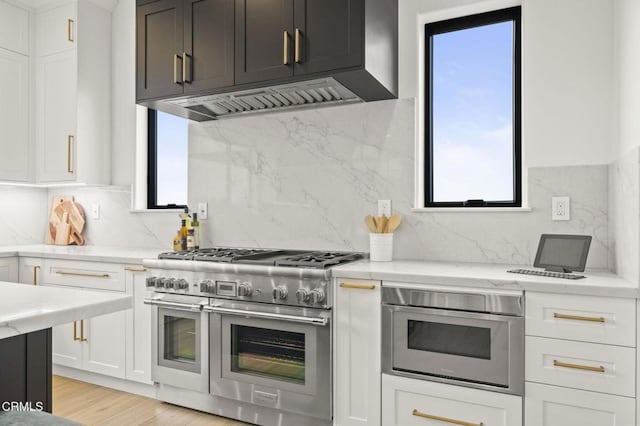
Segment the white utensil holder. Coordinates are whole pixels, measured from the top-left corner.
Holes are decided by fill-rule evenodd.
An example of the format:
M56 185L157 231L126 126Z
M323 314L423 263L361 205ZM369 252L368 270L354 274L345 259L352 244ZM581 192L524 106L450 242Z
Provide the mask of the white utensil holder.
M370 261L392 261L393 243L393 233L370 233Z

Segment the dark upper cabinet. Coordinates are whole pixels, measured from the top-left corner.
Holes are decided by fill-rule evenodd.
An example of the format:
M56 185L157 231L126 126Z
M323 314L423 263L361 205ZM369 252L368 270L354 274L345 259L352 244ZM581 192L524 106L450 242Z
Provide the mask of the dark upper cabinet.
M235 0L236 4L235 18L236 26L235 30L236 38L236 64L235 83L239 84L290 77L293 73L293 0Z
M234 0L185 0L184 23L184 57L185 64L183 80L184 80L184 94L201 92L209 89L234 85Z
M234 0L160 0L152 2L145 0L138 0L136 17L137 57L137 87L136 96L138 100L196 93L234 84Z
M182 65L180 60L183 50L183 0L162 0L137 6L136 23L136 73L137 77L136 92L137 99L176 95L184 92L179 80L178 72Z
M364 0L294 0L294 50L295 74L307 74L362 66L363 61L363 40Z

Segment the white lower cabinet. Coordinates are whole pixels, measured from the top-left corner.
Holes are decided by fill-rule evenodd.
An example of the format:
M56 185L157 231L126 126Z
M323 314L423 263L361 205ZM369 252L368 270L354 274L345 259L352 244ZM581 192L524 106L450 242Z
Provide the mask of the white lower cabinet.
M381 281L347 280L337 280L335 284L334 321L334 334L335 338L334 357L334 425L347 426L363 425L380 426L381 356L380 328L381 316Z
M82 348L80 340L80 330L81 324L79 320L72 323L52 327L52 360L53 364L61 365L74 368L82 368Z
M8 257L4 258L0 258L0 281L13 282L19 282L18 271L18 259L15 257Z
M458 386L383 374L382 379L382 425L387 426L442 426L446 424L453 424L471 426L522 426L522 397Z
M525 426L566 426L570 425L591 426L635 426L635 399L631 398L573 389L533 383L525 383Z
M146 270L139 266L126 266L125 278L127 293L133 295L133 309L126 311L126 379L152 385L151 376L151 321L152 311L150 306L144 304L144 298L152 298L153 292L146 289Z
M84 320L84 330L83 340L81 343L83 353L82 356L82 367L84 370L119 378L125 378L125 333L122 331L126 329L126 311L119 311L113 313Z
M19 266L18 270L19 274L19 282L24 284L37 285L42 283L42 274L43 258L31 258L19 257Z

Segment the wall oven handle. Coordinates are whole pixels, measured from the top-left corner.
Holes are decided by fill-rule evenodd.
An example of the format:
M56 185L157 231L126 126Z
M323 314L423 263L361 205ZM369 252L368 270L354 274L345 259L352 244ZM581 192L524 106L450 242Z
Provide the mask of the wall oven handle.
M465 421L458 420L450 418L432 415L420 412L415 408L412 413L413 416L419 417L427 419L434 420L442 422L447 423L464 426L483 426L482 422L478 423L474 423Z
M202 310L202 306L198 304L189 304L177 302L172 302L160 300L150 299L144 299L144 304L161 307L169 308L178 310L189 311L196 311L198 312Z
M321 317L307 317L265 312L260 312L227 308L212 306L205 306L204 310L209 312L216 313L234 315L268 319L275 319L308 324L322 326L328 325L328 319Z

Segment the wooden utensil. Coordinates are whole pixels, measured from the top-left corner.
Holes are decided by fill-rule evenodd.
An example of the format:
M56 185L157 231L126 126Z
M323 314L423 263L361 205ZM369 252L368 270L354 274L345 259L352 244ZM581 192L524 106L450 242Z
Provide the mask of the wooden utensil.
M386 232L388 233L392 233L397 229L401 222L401 218L398 214L393 214L389 219L387 224L387 228Z
M388 222L388 218L384 215L382 215L382 216L378 218L379 229L378 230L379 233L386 233L387 224Z
M373 217L371 215L367 215L365 218L365 222L371 234L372 233L376 233L376 224Z
M61 220L56 227L56 231L55 244L58 245L68 245L68 242L70 231L69 217L67 212L64 212Z

